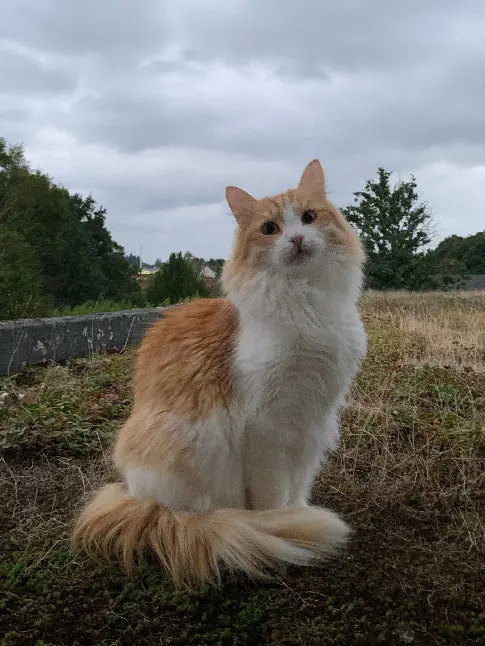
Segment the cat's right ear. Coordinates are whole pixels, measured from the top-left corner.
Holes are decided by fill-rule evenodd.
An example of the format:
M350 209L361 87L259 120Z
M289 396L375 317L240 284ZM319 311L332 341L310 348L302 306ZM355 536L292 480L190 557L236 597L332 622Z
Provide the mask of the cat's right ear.
M226 188L226 200L234 216L241 227L247 226L255 212L258 201L244 190L237 187L230 186Z

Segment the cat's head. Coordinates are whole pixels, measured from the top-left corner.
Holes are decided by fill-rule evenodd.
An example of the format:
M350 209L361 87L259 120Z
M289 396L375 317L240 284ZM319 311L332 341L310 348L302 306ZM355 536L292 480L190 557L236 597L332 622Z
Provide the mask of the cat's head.
M320 279L331 278L328 273L355 269L359 272L364 256L360 242L355 232L338 209L327 198L322 166L318 160L313 160L305 168L297 188L275 196L256 199L240 188L230 186L226 190L226 199L238 225L231 257L226 264L223 279L227 290L238 289L258 274L273 277Z

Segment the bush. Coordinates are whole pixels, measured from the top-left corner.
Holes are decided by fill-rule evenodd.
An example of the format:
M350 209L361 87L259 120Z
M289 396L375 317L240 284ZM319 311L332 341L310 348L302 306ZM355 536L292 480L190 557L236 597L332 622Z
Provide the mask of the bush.
M210 295L203 281L198 275L194 265L189 257L183 257L181 252L170 254L168 262L162 264L159 270L154 274L150 278L147 285L146 296L148 303L157 306L164 303L173 304L181 302L187 299L198 297L206 297Z

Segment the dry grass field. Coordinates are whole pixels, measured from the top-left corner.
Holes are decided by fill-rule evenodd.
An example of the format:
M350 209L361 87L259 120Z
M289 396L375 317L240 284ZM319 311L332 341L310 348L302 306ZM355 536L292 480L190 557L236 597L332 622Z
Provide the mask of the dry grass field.
M75 509L99 482L110 477L109 446L112 435L129 412L131 352L91 357L65 365L28 369L0 382L0 646L65 646L268 644L272 645L485 644L485 293L411 294L368 293L361 305L369 336L370 351L353 388L342 423L342 443L315 485L314 500L340 511L355 529L350 546L335 559L316 569L291 569L283 576L261 585L241 579L228 581L222 591L204 590L192 596L175 592L168 578L154 567L144 567L131 582L115 567L95 564L70 554L68 536Z

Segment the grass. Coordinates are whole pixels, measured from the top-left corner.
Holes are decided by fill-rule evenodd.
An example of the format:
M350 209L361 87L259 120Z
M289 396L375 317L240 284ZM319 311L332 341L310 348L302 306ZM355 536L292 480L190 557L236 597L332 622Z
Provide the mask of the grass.
M191 596L174 591L169 579L157 569L146 567L131 582L116 568L92 563L69 552L68 535L75 509L98 483L110 477L109 444L114 431L129 412L131 352L75 360L68 365L29 369L0 382L0 646L68 646L252 644L288 645L421 644L485 644L485 294L368 294L362 300L362 312L369 334L370 352L354 385L342 423L342 444L315 484L314 500L340 511L356 530L351 544L339 557L316 569L292 569L272 582L254 584L242 578L229 582L221 591L205 590Z
M145 307L145 305L135 304L129 301L119 301L107 299L108 300L88 301L76 306L65 306L56 308L49 311L47 315L49 317L73 316L90 314L95 313L99 313L116 312L125 310L136 309L141 307Z
M149 307L165 307L170 306L170 299L165 299L157 305L146 303L144 295L142 294L137 304L129 301L117 301L112 299L93 301L88 301L75 306L63 306L47 310L41 308L35 313L35 317L48 318L56 317L79 316L93 314L99 314L124 311L124 310L141 309ZM181 302L186 302L199 297L197 295L183 299ZM213 297L219 296L215 288L210 292Z

